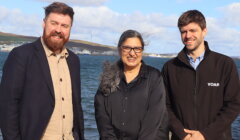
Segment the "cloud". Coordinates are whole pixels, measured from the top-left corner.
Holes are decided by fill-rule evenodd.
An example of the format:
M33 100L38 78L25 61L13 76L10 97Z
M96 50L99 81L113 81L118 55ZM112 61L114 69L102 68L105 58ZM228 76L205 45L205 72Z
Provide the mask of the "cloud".
M177 26L177 21L178 17L175 15L170 16L159 13L144 14L140 12L136 12L128 14L124 14L116 12L104 6L98 7L74 7L75 13L76 13L75 18L73 32L76 36L72 36L78 39L82 39L109 45L117 45L118 39L122 32L128 29L134 29L139 31L143 34L145 41L150 44L146 47L147 52L160 53L176 53L181 50L183 46L181 42L180 35ZM240 31L236 28L231 25L240 25L236 19L226 24L220 24L223 23L223 18L218 18L208 17L206 14L207 20L207 24L209 32L206 39L211 45L210 47L215 51L229 55L239 56L240 52L239 46L240 38L239 39ZM224 11L233 17L233 11L229 10Z
M221 19L207 18L208 24L207 22L208 30L207 41L208 39L211 45L212 43L212 49L218 52L229 55L235 56L239 56L240 52L240 46L239 44L240 40L239 35L240 37L240 31L235 28L234 28L228 24L219 24L219 23Z
M174 15L165 15L162 13L154 13L146 14L139 12L135 12L128 14L117 12L105 6L92 6L84 7L74 6L73 8L75 12L74 20L71 35L71 39L76 39L90 41L102 44L116 46L119 38L122 32L128 29L134 29L142 33L145 41L149 44L146 47L146 52L157 53L177 53L182 49L183 45L181 42L180 35L177 26L177 22L178 16ZM235 56L239 56L240 52L239 46L240 38L240 32L236 25L240 25L237 19L239 17L231 18L228 16L234 17L234 8L228 8L232 5L227 5L225 11L229 16L223 15L223 17L216 18L206 16L207 20L208 34L206 39L209 43L212 50L229 55ZM29 35L40 36L42 32L42 19L37 15L24 14L19 9L8 9L0 6L0 31ZM229 22L224 22L224 18L229 18Z
M212 49L221 53L233 56L239 56L240 52L240 46L239 44L240 40L239 35L240 37L240 27L239 29L240 21L240 17L237 15L240 15L240 3L234 3L230 4L225 6L226 7L221 7L217 8L222 14L222 16L218 18L208 17L207 20L208 32L207 39L212 42L209 43L213 44Z
M102 5L109 0L58 0L59 2L63 2L67 4L69 4L81 6L98 6ZM56 1L54 0L37 0L40 1L47 2L51 2L51 3Z
M74 25L73 32L80 36L77 38L87 37L83 39L85 40L94 41L98 40L102 43L110 45L116 45L119 37L123 31L129 29L133 29L137 30L143 34L146 41L150 43L151 46L151 40L156 39L164 41L169 39L176 40L174 34L173 36L169 36L170 33L176 32L176 16L164 16L163 14L157 13L148 14L144 14L140 12L136 12L129 14L122 14L114 11L104 6L99 7L73 7L76 14L74 18Z
M0 19L0 31L5 32L14 33L24 35L39 35L42 33L38 31L41 29L41 25L42 23L39 17L39 15L27 15L23 13L18 9L9 9L0 6L0 14L1 12Z
M227 25L236 26L238 26L239 28L240 22L240 2L236 3L233 3L224 7L220 7L219 9L223 14L224 16L222 20L225 25L227 22Z

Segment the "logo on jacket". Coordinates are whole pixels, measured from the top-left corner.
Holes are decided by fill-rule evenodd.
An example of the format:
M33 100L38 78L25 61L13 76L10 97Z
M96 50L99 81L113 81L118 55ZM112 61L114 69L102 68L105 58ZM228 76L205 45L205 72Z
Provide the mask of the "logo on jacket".
M219 87L220 85L220 83L216 83L211 82L207 83L208 86L213 87Z

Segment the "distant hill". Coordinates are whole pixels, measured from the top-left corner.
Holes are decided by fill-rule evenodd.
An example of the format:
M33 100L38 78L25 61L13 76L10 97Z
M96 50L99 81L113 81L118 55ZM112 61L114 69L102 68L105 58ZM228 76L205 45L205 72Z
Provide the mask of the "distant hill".
M97 55L118 55L117 48L117 47L105 45L100 44L92 42L80 40L70 40L66 45L66 47L73 51L77 54ZM0 51L9 51L15 47L23 44L35 41L38 37L30 36L19 35L15 34L9 33L0 32ZM156 57L171 58L176 56L176 54L159 54L145 53L144 51L143 55L145 56Z
M109 54L113 54L113 55L117 53L117 51L116 47L112 46L109 46L95 43L86 41L78 40L70 40L66 45L66 47L70 49L76 51L74 52L79 53L94 54L99 55L104 54L102 55ZM0 32L0 45L4 45L4 44L8 45L15 44L22 44L26 43L31 42L37 39L39 37L29 36L20 35L9 33Z
M27 36L19 35L8 33L0 32L0 44L11 42L15 41L19 42L18 41L24 42L22 41L32 41L36 39L38 37Z
M117 48L117 47L105 45L100 44L92 42L80 40L70 40L66 45L66 47L70 49L76 53L77 54L82 54L101 55L118 55ZM19 35L15 34L2 32L0 31L0 51L5 51L1 48L3 48L8 51L10 51L12 48L18 46L22 44L31 42L35 41L38 37L30 36ZM169 58L175 57L178 54L162 54L148 53L144 52L143 55L146 56L154 57ZM237 57L231 57L234 59L239 60L240 58L239 56L235 56ZM5 49L9 47L10 49Z

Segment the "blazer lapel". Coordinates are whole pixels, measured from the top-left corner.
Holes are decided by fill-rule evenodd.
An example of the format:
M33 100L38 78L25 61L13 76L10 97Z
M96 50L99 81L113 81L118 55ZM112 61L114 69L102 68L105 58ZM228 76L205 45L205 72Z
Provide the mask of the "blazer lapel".
M72 63L74 61L70 59L72 59L72 57L70 53L69 54L69 55L67 59L66 58L68 66L70 74L71 81L72 87L72 92L74 92L75 83L74 80L75 75L73 74L75 73L73 68L71 68L75 65Z
M50 94L52 95L53 99L55 98L54 93L53 85L51 76L50 71L50 70L47 58L41 42L40 38L39 38L36 43L36 52L40 62L40 66L42 70L44 75L44 79L45 79L48 86L50 90Z
M71 81L72 87L72 93L73 105L75 105L76 101L77 97L78 98L76 94L78 94L78 90L77 88L78 84L77 86L76 83L77 85L76 80L78 73L80 74L78 70L77 72L76 70L75 66L76 67L74 63L74 60L72 59L73 57L71 53L70 52L68 58L67 56L67 61L70 74Z

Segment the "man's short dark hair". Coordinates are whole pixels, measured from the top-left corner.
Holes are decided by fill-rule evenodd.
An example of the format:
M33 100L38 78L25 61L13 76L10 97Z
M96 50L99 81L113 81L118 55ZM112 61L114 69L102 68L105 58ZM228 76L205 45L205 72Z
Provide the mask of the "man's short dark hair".
M204 16L200 11L196 10L189 10L185 12L179 17L178 22L178 28L180 29L182 27L187 25L191 23L196 23L200 26L202 30L206 28L206 21Z
M56 13L65 15L69 15L73 23L73 18L74 12L72 8L73 7L71 7L64 3L58 2L54 2L43 9L45 9L45 18L47 18L50 13Z

